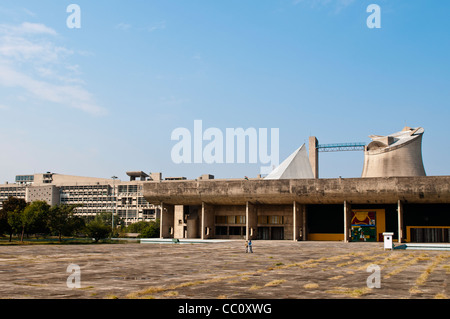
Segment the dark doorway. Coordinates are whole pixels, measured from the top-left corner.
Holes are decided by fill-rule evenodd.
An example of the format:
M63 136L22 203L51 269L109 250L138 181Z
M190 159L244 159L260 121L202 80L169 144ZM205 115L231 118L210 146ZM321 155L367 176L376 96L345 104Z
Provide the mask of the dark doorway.
M343 212L344 210L343 205L307 205L307 225L309 233L315 233L322 234L326 233L331 234L339 234L343 233L344 225Z
M274 240L283 240L284 238L284 227L271 227L271 239Z
M268 227L258 227L258 231L257 235L258 240L269 240L270 238L270 231L269 233L270 228Z
M284 240L284 227L258 227L258 234L257 239L260 240Z

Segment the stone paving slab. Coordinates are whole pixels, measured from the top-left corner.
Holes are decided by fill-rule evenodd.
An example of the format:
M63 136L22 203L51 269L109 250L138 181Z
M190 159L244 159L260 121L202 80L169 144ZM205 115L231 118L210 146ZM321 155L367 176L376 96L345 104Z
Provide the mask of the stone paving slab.
M223 298L244 299L327 299L349 298L362 299L419 299L450 298L450 251L384 250L381 243L303 242L279 241L254 241L254 254L245 254L244 241L232 241L202 244L141 244L137 243L86 245L46 245L0 246L0 299L104 299L108 298L131 299L145 298L166 299L176 298L189 299L219 299ZM68 288L67 279L72 273L67 272L67 268L71 263L80 266L80 288ZM379 266L380 288L367 288L367 278L375 273L367 271L370 264Z

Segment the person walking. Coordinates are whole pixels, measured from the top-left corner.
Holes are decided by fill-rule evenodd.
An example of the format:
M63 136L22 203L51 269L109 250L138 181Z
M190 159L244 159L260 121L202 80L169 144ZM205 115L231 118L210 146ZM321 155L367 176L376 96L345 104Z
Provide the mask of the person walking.
M245 253L248 253L248 249L249 245L248 244L248 240L246 240L245 245Z
M251 238L248 242L248 252L253 253L252 247L252 243Z

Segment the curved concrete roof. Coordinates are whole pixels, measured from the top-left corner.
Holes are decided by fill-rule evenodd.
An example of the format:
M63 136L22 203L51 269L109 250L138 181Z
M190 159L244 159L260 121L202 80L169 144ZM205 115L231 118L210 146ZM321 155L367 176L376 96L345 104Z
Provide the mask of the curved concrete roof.
M374 135L370 136L373 141L365 147L364 165L362 175L363 178L372 177L414 176L426 176L425 170L422 157L422 138L425 130L421 127L414 128L406 127L401 131L385 136Z
M425 133L422 127L415 128L405 127L402 131L391 134L386 136L374 135L369 136L373 141L367 145L366 150L369 152L373 152L386 151L393 150L414 140L418 138Z

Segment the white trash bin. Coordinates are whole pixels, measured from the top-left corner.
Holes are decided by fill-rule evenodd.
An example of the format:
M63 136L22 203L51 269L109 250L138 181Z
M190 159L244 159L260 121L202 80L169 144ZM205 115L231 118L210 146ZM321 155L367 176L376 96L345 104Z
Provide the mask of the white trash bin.
M393 250L393 237L394 233L390 232L385 232L383 233L384 239L384 250L389 249Z

